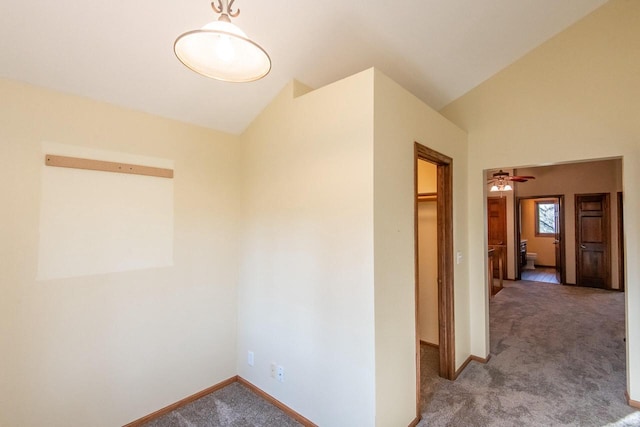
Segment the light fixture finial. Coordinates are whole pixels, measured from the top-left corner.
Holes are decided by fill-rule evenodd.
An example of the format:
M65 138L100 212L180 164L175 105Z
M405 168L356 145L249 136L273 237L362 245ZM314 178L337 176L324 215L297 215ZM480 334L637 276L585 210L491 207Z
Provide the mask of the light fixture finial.
M211 6L213 10L217 13L222 15L217 19L229 22L231 22L229 17L236 18L240 13L240 9L234 12L232 9L233 4L236 0L227 1L229 0L218 0L218 6L216 6L214 1L211 2Z

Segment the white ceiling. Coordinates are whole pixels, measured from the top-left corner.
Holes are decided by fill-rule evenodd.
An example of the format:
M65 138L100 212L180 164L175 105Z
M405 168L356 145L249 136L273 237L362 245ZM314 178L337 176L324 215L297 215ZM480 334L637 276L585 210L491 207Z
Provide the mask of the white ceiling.
M543 42L606 2L602 0L407 0L403 1L361 0L334 2L311 0L235 0L242 13L233 21L270 54L273 64L272 72L262 80L251 83L225 83L205 78L188 70L173 55L173 42L180 33L197 28L217 18L207 0L121 0L99 1L61 0L3 0L0 16L0 77L18 80L232 133L240 133L290 80L296 79L315 89L368 68L375 66L437 110L457 98Z

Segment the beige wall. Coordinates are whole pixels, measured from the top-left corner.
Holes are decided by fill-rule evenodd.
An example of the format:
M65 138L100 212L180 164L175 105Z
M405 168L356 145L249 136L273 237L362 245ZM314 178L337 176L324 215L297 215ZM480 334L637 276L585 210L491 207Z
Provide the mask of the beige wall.
M469 357L469 311L467 261L467 153L466 134L379 71L375 71L374 219L375 311L376 381L376 426L408 425L415 413L415 356L416 352L415 317L415 301L414 146L416 141L453 159L453 203L454 251L460 251L462 258L460 264L454 266L455 342L457 368Z
M237 137L10 81L0 79L0 191L4 201L0 214L0 344L2 362L0 366L0 426L76 425L111 426L127 423L236 374L236 316L238 180L239 150ZM130 268L98 274L37 281L40 223L43 198L41 177L44 172L43 142L74 146L79 152L105 151L119 159L135 157L164 159L174 165L173 211L158 214L173 216L172 259L168 266L160 268ZM135 247L106 242L105 251L136 251ZM112 219L103 211L95 211L96 220L109 228ZM70 181L66 183L79 189L86 183Z
M471 351L478 355L489 354L488 319L484 255L486 228L484 170L505 166L527 166L621 157L623 162L622 184L625 191L626 289L628 390L633 400L640 400L640 309L640 271L639 267L640 217L634 214L640 207L640 193L634 190L640 180L640 122L637 116L640 106L639 54L640 26L640 1L612 0L573 26L556 36L445 108L441 112L469 133L469 222L471 299L479 303L471 306Z
M375 424L374 270L373 219L373 71L369 70L311 92L297 82L290 83L250 126L242 137L242 168L244 172L242 190L242 261L239 290L238 369L240 375L319 425L354 425L371 426ZM281 383L270 377L270 363L277 363L285 368L285 382ZM247 351L254 351L255 366L247 366Z
M435 200L418 201L418 258L419 300L418 304L419 332L421 340L435 345L439 345L438 293L437 279L438 275L437 254L437 206ZM433 193L437 191L437 169L435 165L422 160L418 160L418 193Z

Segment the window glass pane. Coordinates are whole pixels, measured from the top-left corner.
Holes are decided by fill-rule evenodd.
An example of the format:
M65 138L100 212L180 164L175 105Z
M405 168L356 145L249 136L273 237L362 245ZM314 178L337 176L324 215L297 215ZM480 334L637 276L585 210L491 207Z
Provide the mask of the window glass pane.
M555 203L537 203L537 223L538 233L543 234L555 234Z

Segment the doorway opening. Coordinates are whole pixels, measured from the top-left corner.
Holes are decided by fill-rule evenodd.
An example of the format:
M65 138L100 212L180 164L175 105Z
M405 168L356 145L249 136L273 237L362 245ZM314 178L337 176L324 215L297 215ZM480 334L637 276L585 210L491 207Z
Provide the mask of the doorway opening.
M421 345L423 341L430 344L432 348L437 348L438 376L451 380L455 379L454 307L453 294L453 238L452 159L416 142L414 146L414 180L415 202L414 216L415 224L416 320L417 416L421 414ZM425 182L419 182L419 176L424 178ZM429 240L421 242L421 237ZM437 309L437 317L433 311ZM427 290L430 285L432 290Z
M525 182L517 182L506 196L510 195L514 214L508 213L507 226L515 229L508 239L513 244L508 255L510 260L509 273L515 270L517 280L530 280L528 264L532 267L550 267L556 275L557 283L574 287L534 285L528 282L510 282L497 298L489 299L488 321L491 347L494 363L498 363L502 349L494 344L506 338L513 339L532 334L523 342L531 344L531 348L523 346L523 351L540 356L539 360L527 361L528 369L535 370L537 362L549 369L551 365L545 349L547 342L569 342L575 335L565 335L567 324L580 319L586 326L579 326L579 330L589 329L593 336L598 333L603 338L593 341L607 343L601 348L594 346L580 352L584 361L596 359L609 350L607 359L621 361L617 368L614 385L606 385L622 392L625 387L624 362L628 346L625 342L625 312L624 295L587 289L593 287L624 292L624 227L622 215L623 190L622 185L622 158L613 158L542 166L517 167L517 175L536 177ZM605 324L588 305L592 294L605 299L609 305L606 311L611 317ZM564 306L556 303L566 296L571 296L573 302ZM546 238L546 249L539 249L535 239ZM541 318L526 325L521 319L531 319L531 313ZM553 369L560 371L564 369L559 362ZM568 312L570 322L560 317ZM502 308L510 312L507 317L503 316ZM520 319L511 325L509 319ZM603 379L594 377L594 383ZM592 325L605 325L597 329Z
M516 240L518 244L519 251L516 257L516 266L517 276L519 280L559 284L565 284L565 238L564 215L564 195L542 195L542 196L517 197L516 216Z

